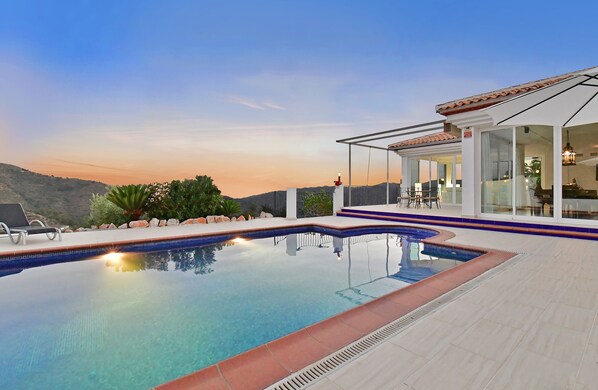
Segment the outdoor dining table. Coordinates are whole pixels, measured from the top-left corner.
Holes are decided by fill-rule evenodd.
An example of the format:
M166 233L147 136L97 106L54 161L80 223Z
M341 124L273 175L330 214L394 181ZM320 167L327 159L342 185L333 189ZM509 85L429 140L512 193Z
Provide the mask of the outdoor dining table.
M430 208L432 207L431 196L432 191L428 190L414 190L416 191L409 190L404 191L408 195L408 200L407 207L411 207L411 204L414 203L414 207L420 207L423 200L424 204Z

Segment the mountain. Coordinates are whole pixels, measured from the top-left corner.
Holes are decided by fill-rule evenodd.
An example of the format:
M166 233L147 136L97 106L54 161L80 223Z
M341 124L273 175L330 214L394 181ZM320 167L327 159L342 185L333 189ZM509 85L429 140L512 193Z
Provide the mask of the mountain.
M262 210L273 213L276 216L284 216L286 212L286 190L281 190L235 199L241 205L241 209L245 212L249 212L253 214ZM386 204L386 183L382 183L375 185L353 187L351 193L351 202L353 206L367 205ZM297 207L298 217L304 216L302 212L303 200L307 193L316 193L323 191L331 196L334 191L335 186L324 186L320 187L297 188L297 196L298 202ZM399 183L390 183L389 188L389 203L396 203L400 187ZM345 185L344 194L345 206L348 206L349 190Z
M42 215L47 218L66 225L82 225L90 210L90 200L93 193L103 194L106 192L106 184L95 181L55 177L37 173L12 165L0 163L0 203L21 203L26 211Z

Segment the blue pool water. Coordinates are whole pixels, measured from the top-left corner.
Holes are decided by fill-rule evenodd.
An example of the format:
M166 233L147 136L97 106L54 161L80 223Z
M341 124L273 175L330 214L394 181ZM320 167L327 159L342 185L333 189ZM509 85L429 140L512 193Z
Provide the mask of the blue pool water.
M92 257L86 252L62 257L18 259L0 262L0 389L145 389L176 378L282 336L403 287L415 281L456 265L477 255L421 244L420 239L432 234L425 231L360 231L333 236L328 231L308 232L294 231L259 233L218 243L218 238L122 249L163 249L155 252L112 254ZM168 250L165 245L175 248L191 244L195 246ZM354 233L370 233L350 237Z

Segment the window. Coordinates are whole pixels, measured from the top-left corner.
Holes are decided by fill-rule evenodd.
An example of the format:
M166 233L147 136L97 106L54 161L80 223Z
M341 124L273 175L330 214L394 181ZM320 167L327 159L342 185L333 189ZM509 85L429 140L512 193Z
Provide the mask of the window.
M481 157L482 161L481 178L481 210L483 213L506 214L512 214L513 210L512 194L513 178L513 158L512 154L513 146L513 130L511 128L484 132L481 135Z
M516 215L553 217L553 189L554 156L553 128L549 126L531 126L516 127L516 154L515 187Z
M562 216L566 218L598 220L598 123L567 128L562 130L562 144L564 149L568 141L576 154L574 165L562 165L561 159L562 184Z

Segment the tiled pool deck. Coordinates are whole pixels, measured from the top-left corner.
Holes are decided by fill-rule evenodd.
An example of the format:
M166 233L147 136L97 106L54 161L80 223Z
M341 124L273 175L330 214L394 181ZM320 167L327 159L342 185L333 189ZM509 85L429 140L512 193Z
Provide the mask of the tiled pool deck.
M505 268L475 288L417 321L397 335L315 383L313 389L388 389L539 388L594 388L598 383L598 330L595 323L598 310L598 241L584 240L440 227L448 231L433 239L459 246L473 246L494 249L495 254L456 268L431 279L427 283L412 286L308 328L171 383L167 388L245 389L262 388L292 373L497 265ZM0 241L0 256L22 251L37 252L68 247L87 248L98 245L228 232L232 230L250 230L313 224L342 228L393 223L351 218L324 217L294 221L271 219L244 222L119 231L99 231L64 235L63 243L50 242L44 237L31 237L27 246L13 246L7 239ZM505 250L524 254L500 266L510 255Z

